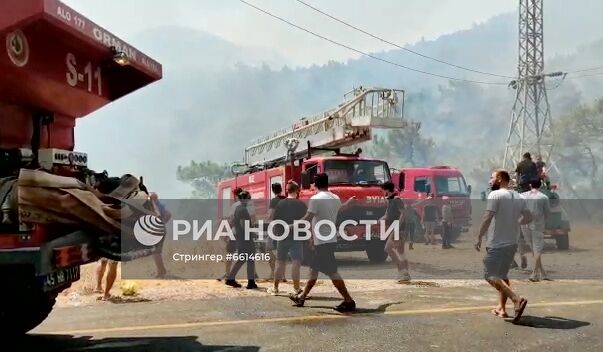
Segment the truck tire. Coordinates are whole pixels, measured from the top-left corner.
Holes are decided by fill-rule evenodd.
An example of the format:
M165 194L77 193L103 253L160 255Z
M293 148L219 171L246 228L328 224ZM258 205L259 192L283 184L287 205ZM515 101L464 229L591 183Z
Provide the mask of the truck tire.
M368 245L366 250L367 256L370 262L374 264L377 264L385 262L388 256L384 249L385 245L385 241L371 241Z
M569 234L567 233L564 234L555 236L556 244L558 250L569 250Z
M43 292L40 286L36 281L31 271L24 271L18 270L13 272L12 276L6 277L7 271L3 268L0 272L0 280L7 283L0 292L0 338L18 338L34 328L44 321L52 310L56 299L57 293ZM24 274L30 275L24 277Z

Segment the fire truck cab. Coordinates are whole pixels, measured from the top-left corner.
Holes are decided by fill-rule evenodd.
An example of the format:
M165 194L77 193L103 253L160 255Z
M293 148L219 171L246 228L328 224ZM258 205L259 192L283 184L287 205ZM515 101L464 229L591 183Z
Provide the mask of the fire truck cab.
M347 220L378 220L385 213L386 203L381 188L383 183L391 180L390 169L385 161L361 157L360 148L354 153L342 153L340 148L352 146L371 139L373 128L401 128L405 123L402 118L403 91L391 89L360 87L347 94L344 102L334 109L309 119L304 118L289 128L283 129L256 141L245 149L245 170L236 173L235 177L218 183L219 217L226 218L234 201L233 190L238 187L250 192L256 211L256 219L267 218L270 199L275 196L271 193L271 184L278 183L284 186L289 179L298 182L301 187L300 198L307 201L318 192L312 182L316 174L325 173L329 176L329 190L340 197L344 202L354 195L357 200L353 206L339 212L338 223ZM387 256L383 249L384 242L368 233L368 242L365 225L345 227L345 231L359 238L354 241L344 241L340 238L337 251L366 251L370 262L384 262Z
M331 156L321 156L299 161L299 163L239 175L231 179L220 182L218 186L220 217L226 218L234 201L233 190L239 187L251 193L257 219L265 219L268 215L268 206L271 199L275 196L271 191L271 184L280 183L285 188L286 181L293 180L299 183L301 187L299 198L307 202L314 195L318 192L312 181L314 176L319 173L326 173L329 177L329 190L339 196L343 202L354 196L358 199L354 206L339 214L338 223L347 220L378 220L385 214L385 202L380 185L391 180L390 172L387 162L377 159L363 158L357 155L340 155ZM366 251L368 257L371 262L382 262L387 258L383 249L384 243L377 238L366 243L365 238L365 226L346 226L346 232L358 235L360 240L354 241L346 241L340 240L337 247L337 251Z
M465 178L460 170L449 166L432 166L434 167L414 168L403 168L392 173L393 182L403 199L417 199L416 208L419 214L423 217L423 210L426 202L420 200L426 200L429 194L431 195L435 204L440 210L445 201L450 204L452 208L455 226L458 230L467 231L470 225L471 217L471 202L470 198L471 190L471 186L466 184ZM457 232L453 237L458 236Z

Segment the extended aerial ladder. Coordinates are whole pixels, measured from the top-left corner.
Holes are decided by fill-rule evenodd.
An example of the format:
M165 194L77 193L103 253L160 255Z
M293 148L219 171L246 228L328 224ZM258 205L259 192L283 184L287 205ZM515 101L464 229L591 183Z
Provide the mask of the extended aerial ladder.
M404 96L404 90L380 88L367 88L361 87L344 94L344 102L337 107L320 115L309 118L303 118L291 127L279 130L272 134L255 141L249 146L245 148L245 165L250 166L259 166L274 165L301 158L308 154L311 149L337 149L350 146L362 142L371 140L373 129L378 128L390 129L404 127L406 123L403 118Z

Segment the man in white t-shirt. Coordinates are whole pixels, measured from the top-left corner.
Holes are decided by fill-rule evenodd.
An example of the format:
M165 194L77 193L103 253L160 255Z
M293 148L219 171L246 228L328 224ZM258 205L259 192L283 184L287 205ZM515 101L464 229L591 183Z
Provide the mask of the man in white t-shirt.
M319 272L326 274L331 280L335 287L345 300L333 309L342 312L350 312L355 310L356 306L355 302L350 295L342 278L339 273L335 256L335 252L337 240L337 236L332 236L333 229L336 225L337 217L340 209L349 205L356 199L352 196L343 206L339 197L328 190L328 177L325 173L316 175L314 182L319 192L311 198L308 207L307 213L301 221L312 221L312 229L317 229L319 232L314 232L311 240L311 244L314 249L314 255L310 268L310 277L302 293L290 295L291 300L299 307L303 306L306 298L315 284L317 280Z
M522 231L526 241L529 245L532 251L534 262L533 271L530 277L530 281L535 282L548 279L547 275L543 267L541 257L544 247L544 234L546 219L550 213L550 207L549 198L543 193L540 190L542 183L540 179L530 182L531 190L521 194L527 200L527 206L533 216L533 220L530 224L522 226Z
M483 238L488 232L486 248L487 253L483 261L484 265L485 278L488 283L499 291L499 305L491 311L496 317L508 318L506 311L506 304L508 297L513 301L515 314L513 321L518 321L526 307L527 303L526 299L516 294L511 288L508 274L518 245L520 225L524 225L532 222L532 214L527 208L525 199L516 191L509 189L510 175L506 170L498 170L492 174L490 182L492 191L489 195L486 208L475 246L476 251L480 251Z

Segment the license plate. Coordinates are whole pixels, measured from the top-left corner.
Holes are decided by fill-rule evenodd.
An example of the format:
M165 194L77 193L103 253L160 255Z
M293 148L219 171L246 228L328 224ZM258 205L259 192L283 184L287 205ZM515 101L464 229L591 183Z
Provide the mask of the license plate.
M44 276L42 276L42 280L43 286L45 291L51 290L62 286L80 279L80 266L73 267L64 269L60 269Z

